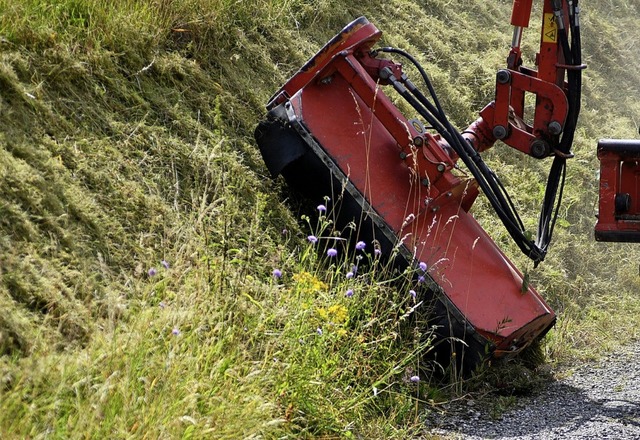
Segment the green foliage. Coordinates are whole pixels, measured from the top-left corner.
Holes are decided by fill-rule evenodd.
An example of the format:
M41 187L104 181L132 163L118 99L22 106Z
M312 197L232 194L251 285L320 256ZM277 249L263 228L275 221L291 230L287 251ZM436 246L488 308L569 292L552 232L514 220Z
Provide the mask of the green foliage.
M303 226L281 201L287 194L278 182L269 182L251 136L268 98L298 67L347 22L363 13L384 32L384 42L410 51L425 65L454 124L463 128L493 96L494 71L503 65L510 41L509 2L470 2L462 11L446 1L339 2L335 0L187 0L55 0L0 0L0 437L191 437L195 438L284 437L406 438L419 429L421 402L443 396L429 377L435 367L422 359L431 348L426 306L413 302L402 274L389 273L370 254L358 277L345 278L356 256L348 247L338 247L342 259L326 260L323 246L335 239L329 217ZM601 0L584 5L583 21L586 62L584 106L556 239L547 261L535 271L511 248L513 258L559 313L559 322L541 348L551 361L569 361L595 354L637 336L638 251L631 245L603 245L590 240L597 193L595 146L599 137L635 137L640 114L636 72L627 63L638 58L633 32L618 32L619 28L638 29L638 7L622 0ZM534 226L547 165L497 146L487 157L511 189L528 225ZM488 208L480 202L474 213L502 246L511 246ZM538 36L525 36L525 56L532 61ZM311 232L323 238L315 247L304 238Z

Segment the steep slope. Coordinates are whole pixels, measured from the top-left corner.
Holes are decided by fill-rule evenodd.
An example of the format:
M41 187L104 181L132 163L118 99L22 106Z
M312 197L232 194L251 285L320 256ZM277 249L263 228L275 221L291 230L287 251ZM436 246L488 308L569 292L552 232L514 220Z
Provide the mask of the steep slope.
M347 21L364 14L385 32L385 42L413 52L427 67L455 125L465 126L492 96L494 70L503 64L510 38L510 2L470 2L462 9L445 0L381 2L217 0L117 2L62 0L51 2L2 0L0 8L0 433L21 436L56 435L172 436L193 433L203 436L326 434L352 431L390 437L419 420L412 397L433 398L434 389L423 383L419 391L403 380L409 366L417 371L422 348L393 339L397 328L380 326L382 335L364 327L371 319L387 322L385 312L399 321L408 308L389 311L366 302L338 304L346 285L336 281L340 268L325 270L311 258L305 237L310 233L282 201L288 196L280 182L270 183L251 136L270 94ZM636 299L638 250L632 245L598 245L590 238L597 192L595 148L598 137L635 137L640 113L637 97L637 54L633 30L638 29L638 6L619 0L585 3L584 34L587 71L583 114L559 232L547 262L531 275L562 317L547 346L552 360L576 356L566 345L588 354L635 336L640 301ZM525 159L499 146L487 156L514 191L530 223L534 221L546 165ZM339 307L348 307L350 340L336 339L311 351L301 346L329 314L339 322ZM511 246L488 209L479 209L476 214L501 244ZM274 267L299 276L273 281ZM386 387L394 391L375 401L370 394ZM537 38L534 30L526 54L532 58ZM325 386L339 377L338 387Z

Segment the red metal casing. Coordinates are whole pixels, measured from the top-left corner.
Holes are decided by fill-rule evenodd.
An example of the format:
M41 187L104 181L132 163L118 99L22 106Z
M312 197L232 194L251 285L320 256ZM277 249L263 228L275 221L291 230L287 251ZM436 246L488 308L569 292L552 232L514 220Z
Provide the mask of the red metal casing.
M444 296L448 312L465 318L468 331L486 342L495 357L518 352L549 329L555 321L555 314L533 287L524 282L523 276L502 252L469 212L478 192L475 181L454 170L455 163L436 134L420 132L395 106L366 68L372 59L368 52L382 33L365 19L360 17L332 40L274 95L268 108L285 105L291 118L310 134L308 138L326 162L330 162L339 180L348 181L362 201L364 212L392 233L410 260L427 262L429 270L428 274Z
M600 163L600 182L598 219L595 229L595 238L599 241L628 242L640 242L640 140L620 140L604 139L599 141L597 153Z

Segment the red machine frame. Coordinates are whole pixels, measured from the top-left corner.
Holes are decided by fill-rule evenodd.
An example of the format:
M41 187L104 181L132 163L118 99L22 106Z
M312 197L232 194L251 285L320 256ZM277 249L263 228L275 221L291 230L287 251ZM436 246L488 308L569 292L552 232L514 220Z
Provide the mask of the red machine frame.
M634 140L622 140L604 139L599 142L597 153L600 163L600 191L598 220L595 229L595 238L599 241L622 242L640 242L640 141Z

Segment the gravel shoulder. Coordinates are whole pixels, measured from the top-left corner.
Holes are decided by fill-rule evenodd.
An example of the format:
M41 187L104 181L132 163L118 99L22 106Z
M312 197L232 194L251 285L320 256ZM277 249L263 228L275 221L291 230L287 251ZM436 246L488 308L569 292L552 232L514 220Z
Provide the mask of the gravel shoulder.
M565 379L551 381L538 392L530 396L519 397L515 407L503 413L499 419L492 418L487 406L468 400L450 404L443 414L431 414L428 418L428 431L447 439L473 440L486 439L620 439L640 439L640 342L596 362L575 367Z

